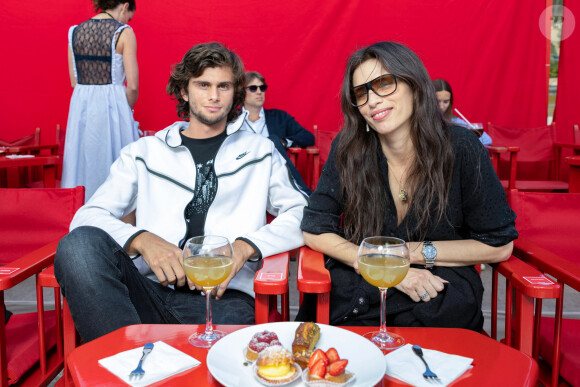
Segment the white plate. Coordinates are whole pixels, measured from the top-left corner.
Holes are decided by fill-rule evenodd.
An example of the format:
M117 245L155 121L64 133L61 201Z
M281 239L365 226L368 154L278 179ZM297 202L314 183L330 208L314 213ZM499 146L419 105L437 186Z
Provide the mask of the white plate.
M252 371L252 363L247 362L243 354L243 349L249 342L254 334L266 330L275 332L283 346L290 350L299 322L280 322L263 324L248 327L229 334L220 340L209 350L207 358L207 367L214 378L227 387L244 386L264 387L259 382L255 380ZM382 352L369 340L355 333L336 327L322 324L318 324L321 330L320 338L315 348L326 350L332 347L336 348L341 358L349 359L347 369L355 374L356 379L348 387L363 386L373 386L384 378L386 364ZM288 386L305 386L301 379L294 382ZM244 367L244 361L249 365Z

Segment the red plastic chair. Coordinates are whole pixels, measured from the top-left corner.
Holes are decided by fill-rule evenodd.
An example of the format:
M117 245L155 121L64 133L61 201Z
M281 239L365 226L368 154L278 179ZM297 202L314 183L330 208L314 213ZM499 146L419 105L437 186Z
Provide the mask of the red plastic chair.
M513 128L498 126L488 122L487 131L500 148L507 148L507 152L503 151L499 153L494 147L488 147L492 158L499 158L499 175L503 185L507 190L516 189L528 191L551 191L564 192L568 191L568 183L560 179L560 168L562 160L562 149L580 150L580 145L561 143L555 141L555 124L534 128Z
M71 189L0 189L0 266L0 301L4 304L4 291L35 275L37 279L37 312L13 315L5 325L4 307L0 305L0 386L6 386L16 383L23 386L32 386L47 385L63 367L62 324L60 305L60 289L54 287L55 311L45 312L39 273L52 265L58 240L68 232L69 224L75 212L84 203L84 186Z
M536 339L535 357L540 355L541 379L544 383L558 386L559 376L572 385L580 385L580 337L577 332L580 328L580 320L563 319L564 285L580 291L580 256L577 251L577 240L580 229L578 218L580 211L580 193L544 193L522 192L514 190L510 192L511 205L517 216L516 225L521 237L515 241L514 255L556 279L561 286L561 291L556 303L555 319L541 318L542 303L540 299L536 306L537 313L535 330L540 335Z

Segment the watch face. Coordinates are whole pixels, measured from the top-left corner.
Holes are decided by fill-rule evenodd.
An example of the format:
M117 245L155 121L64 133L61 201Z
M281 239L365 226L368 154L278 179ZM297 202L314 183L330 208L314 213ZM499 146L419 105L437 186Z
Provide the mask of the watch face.
M425 245L422 252L426 259L433 259L436 255L436 248L432 245Z

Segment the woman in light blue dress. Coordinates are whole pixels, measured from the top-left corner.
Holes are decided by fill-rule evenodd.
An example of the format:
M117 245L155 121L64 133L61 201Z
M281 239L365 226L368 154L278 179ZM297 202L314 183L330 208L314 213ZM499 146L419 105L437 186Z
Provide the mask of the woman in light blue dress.
M138 68L136 54L136 39L133 30L126 24L133 17L135 10L135 0L92 0L96 11L102 10L92 18L76 26L70 27L68 35L68 56L71 84L74 89L70 104L66 135L61 187L85 186L87 201L108 176L110 166L118 157L121 149L138 138L138 132L133 118L132 111L138 96Z

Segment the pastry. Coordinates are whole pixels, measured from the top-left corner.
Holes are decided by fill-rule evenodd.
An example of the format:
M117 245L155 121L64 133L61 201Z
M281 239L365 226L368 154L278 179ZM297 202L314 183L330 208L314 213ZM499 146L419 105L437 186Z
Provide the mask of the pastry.
M270 383L285 383L290 381L293 379L297 372L291 352L279 345L273 345L266 348L259 353L256 363L257 375L261 378Z
M292 352L296 363L299 364L302 369L306 368L315 346L319 339L320 335L320 329L318 325L312 322L304 322L299 325L295 333L295 337L292 346Z
M280 345L280 343L276 334L276 333L268 331L263 331L255 334L250 341L246 349L246 359L250 361L255 361L258 357L259 353L269 346L274 345Z

